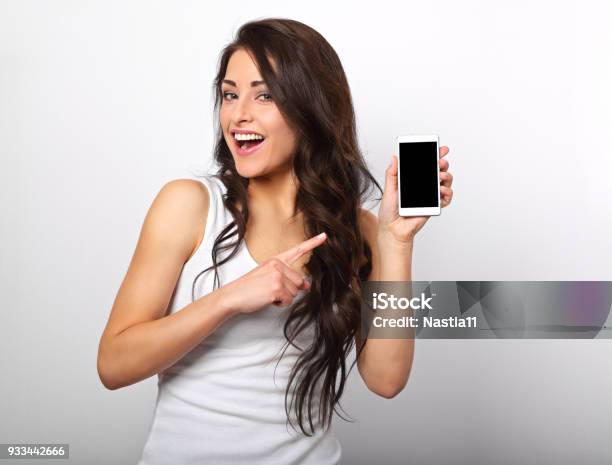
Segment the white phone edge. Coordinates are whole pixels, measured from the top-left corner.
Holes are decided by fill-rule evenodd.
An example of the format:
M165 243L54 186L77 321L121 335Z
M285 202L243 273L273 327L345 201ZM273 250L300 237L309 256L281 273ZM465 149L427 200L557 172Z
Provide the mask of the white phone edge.
M439 138L437 134L421 134L419 135L410 135L398 136L397 141L398 175L398 203L399 215L404 217L419 216L437 216L441 214L440 183L440 176L439 161L437 164L437 183L438 207L410 208L401 208L401 200L400 151L400 143L405 142L436 142L436 151L437 161L439 158Z

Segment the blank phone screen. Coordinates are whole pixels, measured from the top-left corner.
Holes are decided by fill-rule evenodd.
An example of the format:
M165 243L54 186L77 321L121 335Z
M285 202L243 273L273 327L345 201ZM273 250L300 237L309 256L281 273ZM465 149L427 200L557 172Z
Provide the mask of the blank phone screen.
M437 142L400 142L399 146L399 163L401 168L400 177L400 208L438 207L438 180L437 167L438 161L437 146Z

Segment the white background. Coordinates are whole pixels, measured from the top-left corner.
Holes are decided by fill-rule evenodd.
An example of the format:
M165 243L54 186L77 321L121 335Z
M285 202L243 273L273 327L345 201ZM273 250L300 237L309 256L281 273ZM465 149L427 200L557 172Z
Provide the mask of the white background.
M145 213L160 187L170 179L188 177L193 169L210 167L213 141L212 84L220 51L243 22L270 16L294 18L319 30L335 48L348 75L357 114L359 139L370 168L381 184L397 135L434 132L449 149L450 170L455 177L453 203L424 227L415 241L413 280L612 280L611 156L609 147L612 124L612 43L610 2L580 1L449 1L347 3L289 2L31 1L0 1L0 207L2 212L0 278L3 302L0 317L0 442L70 442L72 463L136 463L144 444L156 395L156 377L117 391L106 391L96 373L97 346L114 298L129 263ZM409 386L391 401L369 393L354 370L342 404L357 423L334 422L343 446L345 463L485 464L611 463L611 341L419 341Z

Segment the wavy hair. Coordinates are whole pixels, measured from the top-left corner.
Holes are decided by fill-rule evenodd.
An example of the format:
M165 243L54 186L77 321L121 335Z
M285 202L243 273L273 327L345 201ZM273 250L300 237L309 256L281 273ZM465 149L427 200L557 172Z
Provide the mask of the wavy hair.
M361 280L366 280L372 269L372 253L359 228L359 209L375 186L382 195L382 189L368 169L358 145L354 109L346 75L336 52L323 36L311 27L294 20L278 18L267 18L246 23L239 28L233 40L221 52L217 74L213 84L216 116L222 101L221 85L231 56L238 48L248 51L253 58L279 110L287 123L296 132L297 146L293 159L293 168L299 183L295 207L303 214L306 237L325 231L328 238L322 245L314 249L305 267L312 278L311 288L302 299L293 302L289 308L283 331L287 341L284 352L290 343L301 352L291 371L285 395L285 408L290 424L290 410L294 410L302 433L308 436L314 434L313 411L319 401L317 421L328 429L345 388L346 380L357 360L347 369L346 359L353 346L361 321ZM247 200L248 179L239 175L221 127L217 125L213 158L219 167L214 175L227 187L222 201L234 219L214 240L211 265L196 276L192 289L192 301L196 281L201 274L215 268L214 289L220 284L217 267L230 260L237 252L244 238L249 215ZM300 348L292 341L309 325L314 325L314 339L308 348ZM231 253L218 263L219 253L233 247ZM364 338L361 347L356 347L358 359L368 338ZM277 69L267 60L272 57ZM305 429L307 419L310 433Z

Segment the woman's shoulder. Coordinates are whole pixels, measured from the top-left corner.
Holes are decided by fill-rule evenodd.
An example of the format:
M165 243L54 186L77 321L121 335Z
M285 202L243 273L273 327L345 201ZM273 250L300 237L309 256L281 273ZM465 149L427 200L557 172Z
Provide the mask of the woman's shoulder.
M370 211L363 208L359 208L359 224L362 235L370 244L375 240L377 232L378 224L378 219L376 215Z
M368 210L361 208L359 210L359 225L362 236L369 246L372 254L372 268L368 279L373 279L378 274L377 262L379 254L378 253L377 237L378 231L378 218L375 214ZM367 262L367 258L363 255L362 260L362 265Z
M199 181L195 179L180 178L170 180L162 185L153 202L149 215L153 215L157 218L156 222L173 231L176 236L176 240L184 243L189 249L189 258L197 248L204 234L210 203L210 194L205 186Z
M208 189L199 180L184 178L180 178L167 181L161 188L157 196L166 203L167 208L178 209L185 214L196 214L198 217L203 210L207 210L210 202Z

